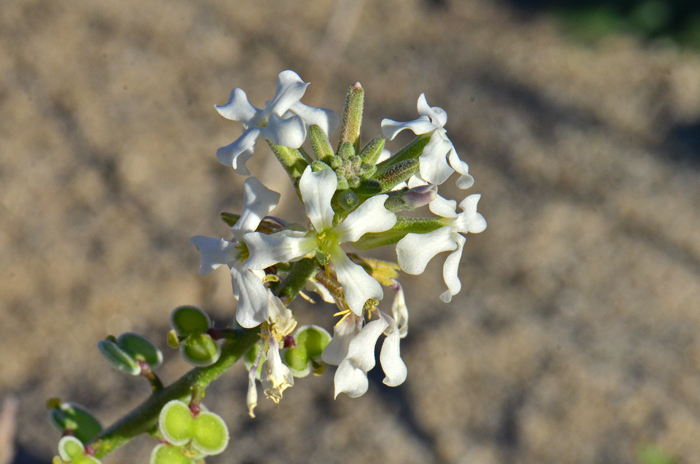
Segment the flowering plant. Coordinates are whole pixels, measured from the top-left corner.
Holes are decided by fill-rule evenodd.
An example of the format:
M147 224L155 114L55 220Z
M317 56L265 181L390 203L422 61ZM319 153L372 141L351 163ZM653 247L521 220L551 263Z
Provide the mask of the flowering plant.
M234 89L227 104L215 107L223 117L243 123L243 133L236 141L216 151L218 159L242 175L251 175L245 165L253 155L259 138L265 140L287 173L306 212L308 223L298 225L270 215L276 208L281 196L251 176L244 181L244 206L240 214L222 213L222 218L230 227L230 238L195 236L190 240L201 254L200 274L207 274L223 265L229 269L237 306L233 328L216 328L204 310L186 305L172 311L168 341L194 369L166 388L154 371L162 362L162 354L154 344L138 334L129 333L99 341L100 352L117 368L126 374L146 377L154 393L140 406L105 431L85 408L56 400L49 403L51 423L63 433L55 463L95 462L142 432L160 440L151 456L151 464L197 463L224 450L229 440L228 428L220 417L202 405L205 388L241 357L249 372L246 402L251 418L258 401L258 380L264 396L278 403L297 378L324 373L327 365L335 365L335 396L344 393L354 398L368 391L367 373L375 366L375 345L384 334L379 360L388 386L398 386L406 380L408 370L400 355L400 340L408 335L408 311L398 273L423 274L428 262L440 252L450 251L442 270L447 289L440 297L446 303L461 290L458 269L466 234L483 232L487 224L476 208L480 195L473 194L457 201L439 196L437 187L457 171L457 186L466 189L474 182L446 132L447 115L441 108L429 106L424 95L418 97L418 119L402 123L385 118L380 125L384 135L361 145L361 129L365 93L358 82L348 90L337 149L333 150L330 140L340 121L332 110L306 106L300 102L308 85L293 70L279 73L275 95L261 111L249 103L244 90ZM291 305L298 295L312 302L309 291L337 307L338 321L331 333L316 324L298 327ZM397 263L363 257L349 249L361 251L396 244ZM384 144L406 128L418 135L411 143L392 154ZM428 206L431 217L407 217L400 213ZM394 295L388 310L379 308L389 287ZM309 139L310 153L301 146Z

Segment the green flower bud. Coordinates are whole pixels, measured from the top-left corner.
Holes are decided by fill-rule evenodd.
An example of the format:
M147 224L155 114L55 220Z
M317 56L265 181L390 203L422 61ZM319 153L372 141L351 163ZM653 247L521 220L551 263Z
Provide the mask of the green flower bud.
M69 403L61 403L60 400L51 400L48 405L50 407L48 415L49 421L60 433L70 429L77 439L86 443L91 441L102 432L102 427L98 420L87 410L81 406Z
M346 142L341 145L338 151L338 155L341 159L346 160L348 160L355 156L355 150L351 142Z
M374 166L381 154L385 145L385 139L380 137L372 140L366 145L358 155L361 159L363 164L369 164Z
M196 366L203 367L213 364L219 359L221 352L221 347L207 334L202 333L189 335L180 345L180 352L183 358L189 363Z
M345 105L341 130L339 147L345 143L349 143L354 146L354 151L359 151L360 145L360 133L362 120L364 100L364 92L359 81L348 90Z
M212 325L211 320L207 314L199 308L192 306L182 306L175 309L171 314L170 319L171 327L176 331L177 335L182 337L194 334L201 334L206 332Z
M181 447L164 444L158 444L152 451L150 459L150 464L193 464L193 460L190 458L182 454Z
M318 125L311 125L308 132L310 142L316 159L321 161L328 162L334 155L332 147L326 135Z
M337 174L337 186L336 190L339 191L345 190L349 189L349 185L346 177L341 174Z
M419 161L416 159L408 159L386 167L375 173L374 177L381 184L382 192L387 192L400 183L406 181L414 175L419 170Z
M312 171L316 172L321 171L321 170L330 169L330 166L324 162L319 160L315 161L311 164Z
M341 157L339 156L333 156L330 160L329 164L333 170L337 169L342 165L343 161Z
M348 178L348 184L350 188L357 189L360 185L361 184L361 180L360 178L356 176L351 176L353 177Z
M115 367L126 374L136 376L140 374L141 368L136 360L116 343L106 339L98 341L98 347L103 356Z

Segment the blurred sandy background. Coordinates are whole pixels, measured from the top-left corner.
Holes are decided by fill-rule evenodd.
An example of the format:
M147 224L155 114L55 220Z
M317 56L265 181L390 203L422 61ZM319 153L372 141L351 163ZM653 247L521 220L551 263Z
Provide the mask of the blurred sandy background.
M440 303L442 257L435 259L422 278L404 277L411 314L410 333L401 345L410 378L394 390L381 384L382 372L373 372L369 393L360 399L332 398L332 369L324 377L300 379L279 406L262 400L255 421L245 415L245 369L238 365L208 391L207 402L228 421L233 437L229 450L209 463L282 463L633 464L640 446L654 445L687 463L700 463L700 169L692 135L700 116L700 60L693 53L628 37L611 37L591 48L563 39L551 19L524 18L505 5L486 0L266 1L97 1L5 0L0 6L0 399L15 395L19 399L16 463L49 463L59 437L46 421L45 401L53 396L87 405L108 425L148 395L148 382L120 375L101 359L95 343L106 335L134 329L153 337L167 354L161 377L170 382L189 369L164 343L169 311L179 304L199 304L223 324L230 321L235 305L226 271L199 277L197 252L187 241L193 235L225 236L227 227L216 217L221 210L240 211L242 178L216 161L215 150L239 136L241 126L219 117L212 105L226 103L231 88L242 87L258 108L272 96L277 73L292 68L311 84L304 102L341 110L346 88L359 80L367 93L365 140L378 136L380 119L414 120L418 94L449 112L448 133L477 181L470 192L483 194L479 207L490 225L484 233L468 237L460 273L464 289L450 306ZM276 215L300 218L282 172L263 143L247 166L269 186L284 193ZM142 437L106 459L105 463L146 463L153 441ZM295 302L301 324L321 319L331 328L332 307Z

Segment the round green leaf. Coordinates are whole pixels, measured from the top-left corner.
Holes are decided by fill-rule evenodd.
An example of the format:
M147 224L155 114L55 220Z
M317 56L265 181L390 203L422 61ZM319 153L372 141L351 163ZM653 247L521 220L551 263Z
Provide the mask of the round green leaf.
M189 363L201 367L208 366L214 363L218 360L221 353L221 347L207 334L195 334L187 337L180 345L180 352L184 359Z
M71 436L65 436L58 442L58 450L60 458L64 461L74 461L83 456L84 454L84 447L81 441L75 437Z
M152 451L150 460L150 464L192 464L193 460L185 456L180 451L180 447L163 444L159 444Z
M98 347L103 356L115 367L124 373L135 376L140 374L141 369L137 361L132 358L130 354L125 351L113 341L106 339L98 341Z
M208 455L214 455L219 454L225 450L229 441L229 434L228 429L224 421L216 414L209 412L202 412L194 419L193 432L193 439L192 444L194 448Z
M151 368L158 368L162 363L163 358L161 351L149 340L145 337L139 334L128 332L121 335L117 338L117 343L121 348L132 356L136 361L143 361L150 365Z
M159 418L159 428L163 436L169 443L179 446L184 445L189 442L192 437L192 430L194 419L189 408L184 402L177 400L172 400L165 405L161 411Z
M69 429L72 430L76 438L82 442L87 443L94 439L102 431L102 427L98 420L88 411L83 407L69 403L62 403L49 410L48 416L50 424L60 432L63 432Z
M171 326L179 336L186 336L196 334L201 334L207 331L212 325L211 320L207 314L199 308L192 306L182 306L175 309L171 314L170 320Z

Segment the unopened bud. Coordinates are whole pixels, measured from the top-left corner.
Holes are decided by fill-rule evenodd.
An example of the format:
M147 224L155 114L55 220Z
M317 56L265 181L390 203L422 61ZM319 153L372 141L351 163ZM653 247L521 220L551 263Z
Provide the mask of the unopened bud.
M437 191L438 189L436 185L429 184L427 185L417 186L406 191L401 197L407 206L413 208L417 208L428 204L437 198Z

